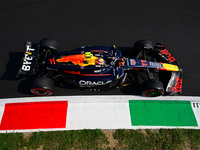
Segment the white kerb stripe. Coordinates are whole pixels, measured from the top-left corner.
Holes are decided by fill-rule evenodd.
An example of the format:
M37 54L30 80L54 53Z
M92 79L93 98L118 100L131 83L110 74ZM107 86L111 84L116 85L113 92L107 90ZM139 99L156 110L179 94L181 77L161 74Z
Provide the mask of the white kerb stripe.
M194 114L195 115L198 126L200 127L200 105L199 107L200 102L191 102L191 106L193 110Z
M3 116L5 105L6 104L1 104L0 107L0 123L1 125L1 121Z
M130 128L131 127L131 123L129 107L129 103L69 103L68 108L67 120L67 124L66 128L69 130L86 129L95 129L99 128L104 129Z

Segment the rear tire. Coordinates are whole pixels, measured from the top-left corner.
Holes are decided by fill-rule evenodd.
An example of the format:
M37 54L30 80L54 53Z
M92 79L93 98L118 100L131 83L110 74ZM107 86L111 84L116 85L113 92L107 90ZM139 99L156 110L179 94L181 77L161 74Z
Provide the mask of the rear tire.
M143 82L141 85L142 94L143 96L152 97L162 96L164 93L164 87L162 83L163 82L153 80L150 80Z
M30 90L31 92L32 93L39 96L48 96L52 95L52 91L53 91L54 84L53 80L49 79L51 78L43 77L38 77L34 79L32 80L34 81L32 81Z
M45 38L41 40L39 44L40 49L51 49L57 51L58 49L58 43L54 40L49 38Z
M55 40L48 38L44 38L46 39L42 39L39 44L39 49L40 55L42 59L43 60L44 60L49 56L54 54L57 53L58 49L58 44Z

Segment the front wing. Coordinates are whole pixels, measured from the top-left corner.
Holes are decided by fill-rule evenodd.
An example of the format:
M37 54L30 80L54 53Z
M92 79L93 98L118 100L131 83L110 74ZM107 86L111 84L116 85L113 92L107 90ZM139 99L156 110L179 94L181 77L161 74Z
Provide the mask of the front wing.
M165 94L168 95L181 95L182 93L182 69L178 66L176 62L172 63L162 63L149 61L145 60L137 59L125 58L124 61L124 63L121 63L121 64L125 71L126 70L143 69L147 68L156 69L164 71L170 71L171 73L171 74L170 78L166 78L166 80L168 80L167 86L165 88Z

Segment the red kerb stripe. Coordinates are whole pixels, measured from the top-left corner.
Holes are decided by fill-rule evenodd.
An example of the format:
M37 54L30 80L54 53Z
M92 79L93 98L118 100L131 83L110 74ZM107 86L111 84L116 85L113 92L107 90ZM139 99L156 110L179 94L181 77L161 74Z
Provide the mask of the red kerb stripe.
M68 103L67 101L53 101L49 102L34 102L14 103L6 103L4 112L0 126L0 130L4 130L31 129L37 129L58 128L65 128L66 124L67 113Z

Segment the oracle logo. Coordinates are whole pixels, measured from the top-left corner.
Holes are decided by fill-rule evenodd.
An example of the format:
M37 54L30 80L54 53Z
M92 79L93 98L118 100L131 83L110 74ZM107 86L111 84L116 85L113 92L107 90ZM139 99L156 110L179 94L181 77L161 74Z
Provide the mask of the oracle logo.
M108 84L112 82L111 80L105 82L103 81L90 81L80 80L79 83L81 86L91 86L104 85Z

